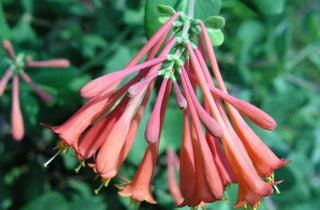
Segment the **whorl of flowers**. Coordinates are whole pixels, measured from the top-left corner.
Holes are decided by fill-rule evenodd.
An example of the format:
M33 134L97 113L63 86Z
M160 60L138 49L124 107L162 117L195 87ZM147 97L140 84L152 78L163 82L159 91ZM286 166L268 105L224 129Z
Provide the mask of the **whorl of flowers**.
M60 150L57 154L64 152L70 147L75 150L78 159L84 166L84 161L89 160L89 165L102 180L102 186L107 186L110 180L117 175L124 181L124 185L118 185L121 196L129 196L134 202L146 201L150 203L157 203L151 192L151 183L156 164L161 136L161 132L167 105L172 89L178 107L183 113L184 124L179 159L171 149L168 153L168 171L169 191L173 194L178 206L202 206L207 203L225 199L222 194L230 183L238 183L238 199L235 207L242 207L248 204L254 208L258 206L261 197L267 196L273 193L273 187L282 181L274 182L274 170L284 166L287 162L277 157L263 142L246 123L243 116L261 128L271 130L276 127L276 122L266 113L254 106L242 100L229 95L221 75L215 56L211 37L202 21L193 19L180 12L173 14L171 18L164 24L158 30L127 65L124 69L102 76L86 84L80 91L82 97L89 99L70 119L60 126L46 126L59 135L61 142L58 146ZM138 127L157 80L162 82L156 100L145 129L145 136L148 146L138 169L131 181L124 179L125 175L120 175L119 171L133 144ZM222 28L224 24L223 18L214 16L208 19L208 27ZM125 84L119 87L122 80L132 74L136 75ZM176 169L180 172L179 187L174 175ZM199 95L196 90L198 86L201 90L202 100L199 100ZM211 72L218 85L214 83ZM206 65L209 61L211 68Z
M37 86L25 71L28 68L48 67L59 68L65 68L69 66L69 61L65 59L58 59L43 61L34 61L29 58L23 53L16 54L10 41L4 40L2 43L2 47L11 58L8 63L10 65L3 76L0 81L0 97L4 92L6 87L11 77L13 78L12 87L12 99L11 122L11 130L13 139L19 141L23 139L24 135L24 125L23 118L20 106L19 91L19 76L21 76L24 81L31 86L34 90L44 101L48 102L52 102L52 97L48 93Z

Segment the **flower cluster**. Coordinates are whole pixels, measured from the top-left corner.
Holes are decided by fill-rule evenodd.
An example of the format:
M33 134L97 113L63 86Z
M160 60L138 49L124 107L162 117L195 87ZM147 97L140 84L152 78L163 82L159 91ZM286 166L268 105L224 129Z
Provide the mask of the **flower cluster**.
M20 106L19 97L19 74L25 82L30 85L43 100L47 102L52 102L52 97L46 92L37 86L24 70L28 67L31 68L44 67L65 68L69 66L69 61L65 59L59 59L44 61L35 61L28 59L24 53L18 53L17 57L11 43L6 40L2 42L3 48L11 58L9 62L10 66L6 71L0 81L0 97L4 92L6 87L11 77L13 77L12 92L12 99L11 122L11 128L12 136L15 140L19 141L23 139L24 135L24 126L22 114Z
M274 170L284 166L287 162L277 157L263 142L246 123L242 115L263 129L271 130L276 127L275 121L268 115L256 107L244 101L229 95L222 79L208 32L203 22L191 19L182 13L175 13L151 38L128 64L124 69L102 76L86 84L81 90L81 96L88 99L87 103L82 107L68 120L60 126L47 126L60 137L59 153L64 152L70 147L74 149L82 166L87 159L95 161L89 165L102 180L102 186L108 186L109 180L118 175L125 183L119 186L121 196L129 196L134 202L146 201L150 203L157 203L151 192L151 182L157 159L161 133L168 100L173 89L177 104L184 114L183 136L179 159L173 151L168 152L168 160L169 188L179 206L196 206L219 200L224 200L223 194L227 186L231 183L238 183L238 200L235 207L241 207L248 204L255 208L259 203L260 198L273 193L273 186L279 183L274 181L273 176ZM162 81L154 107L149 117L145 131L145 136L148 146L136 174L131 181L120 176L119 171L131 148L140 122L157 79ZM137 74L123 86L119 85L124 78L133 73ZM173 174L178 168L180 176L178 185ZM216 86L207 65L207 61L211 64L211 69L218 86ZM199 86L204 99L200 100L196 90Z

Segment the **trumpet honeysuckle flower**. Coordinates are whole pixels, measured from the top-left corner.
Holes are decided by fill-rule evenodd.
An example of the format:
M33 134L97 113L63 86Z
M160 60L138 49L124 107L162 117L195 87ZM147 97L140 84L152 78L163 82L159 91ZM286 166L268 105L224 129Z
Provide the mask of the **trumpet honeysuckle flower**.
M12 102L11 123L11 127L12 135L13 139L19 141L23 139L24 135L24 127L23 118L20 106L19 93L19 74L26 83L30 85L39 96L40 98L49 103L53 101L52 97L45 91L35 84L33 81L25 71L28 68L48 67L59 68L65 68L70 65L68 60L64 59L56 59L45 61L36 61L28 60L26 56L22 53L16 54L10 41L4 40L2 43L2 47L11 58L10 65L3 76L0 81L0 97L4 92L6 87L11 77L13 78L12 91Z
M167 105L172 89L178 107L183 113L183 136L181 143L179 158L176 157L173 150L169 150L167 158L169 190L172 193L177 206L204 207L206 203L224 200L223 193L230 184L239 184L238 199L235 207L241 207L249 205L255 208L259 205L260 199L273 193L273 187L282 181L274 181L274 170L282 167L289 162L278 158L271 150L254 132L244 120L243 116L263 129L270 130L276 128L276 123L271 116L251 104L229 94L224 84L214 53L211 41L205 26L200 20L195 20L181 13L175 13L158 30L127 65L122 69L95 79L84 86L79 93L88 100L70 119L60 126L48 126L51 130L59 135L61 142L59 146L63 151L68 147L74 149L80 162L89 161L89 165L97 175L101 177L102 185L96 191L107 185L113 177L117 176L126 183L118 185L120 196L131 197L131 201L138 203L145 201L153 204L157 202L151 191L151 185L154 171L157 163L158 149L161 142L161 133ZM120 173L120 168L128 155L134 141L140 122L150 98L150 94L154 91L156 81L161 83L157 98L149 116L145 130L145 136L148 146L135 175L131 180ZM121 86L121 82L128 76L132 76L130 80ZM175 171L179 172L179 185L175 178ZM210 69L207 65L207 61L212 65ZM219 86L215 87L214 78ZM210 74L211 69L214 77Z

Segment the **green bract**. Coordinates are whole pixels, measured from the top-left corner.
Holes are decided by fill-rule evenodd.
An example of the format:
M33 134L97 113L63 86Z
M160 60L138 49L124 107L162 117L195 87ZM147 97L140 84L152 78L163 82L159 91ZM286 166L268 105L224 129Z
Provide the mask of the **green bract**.
M208 28L207 30L209 34L211 42L213 46L218 46L222 44L224 40L224 36L221 30L219 29L214 29Z
M223 17L219 16L212 16L208 18L204 21L205 26L208 28L216 29L220 29L224 27L225 23L225 19Z
M168 14L173 11L181 11L188 15L188 0L146 0L145 13L145 28L147 36L150 37L163 23L168 18L163 14ZM203 20L210 16L219 14L221 7L221 0L196 0L194 7L194 19L198 19ZM159 4L163 8L160 8L158 8ZM167 5L164 8L163 5ZM159 13L159 9L162 11ZM160 18L161 22L158 22Z

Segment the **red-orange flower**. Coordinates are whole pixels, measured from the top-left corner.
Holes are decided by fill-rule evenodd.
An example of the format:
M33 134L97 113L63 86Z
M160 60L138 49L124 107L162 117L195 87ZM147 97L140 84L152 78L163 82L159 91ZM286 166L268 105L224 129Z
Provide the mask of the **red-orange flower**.
M81 108L63 125L50 127L61 139L64 145L71 146L75 151L79 160L82 161L93 158L93 163L89 164L101 178L105 187L111 179L118 174L125 183L118 194L130 197L134 201L156 203L151 191L151 183L156 164L165 112L172 84L174 88L177 105L183 112L183 138L181 144L179 159L175 157L172 150L168 154L168 174L169 190L173 195L177 206L203 206L207 203L224 200L223 194L227 186L233 183L238 184L238 199L235 207L241 207L248 204L254 208L258 205L261 197L267 196L273 193L273 185L280 183L273 180L274 170L283 166L288 162L277 157L262 141L245 122L242 115L263 129L272 130L277 126L272 117L253 105L230 95L225 86L219 70L209 36L203 23L198 20L194 20L180 13L176 13L160 28L124 69L100 77L90 82L81 89L81 96L88 99L87 103ZM162 79L159 92L145 130L145 139L149 145L138 169L132 181L125 180L119 173L122 164L130 151L138 127L156 80ZM218 87L214 83L207 64L207 58L211 65ZM118 87L124 78L135 73L134 77L121 87ZM174 176L174 169L179 167L179 187ZM200 99L197 89L201 91L202 101Z

